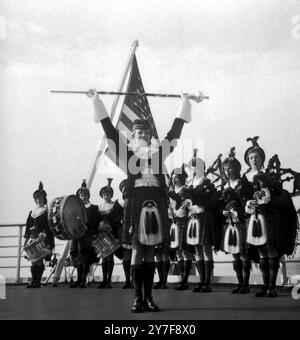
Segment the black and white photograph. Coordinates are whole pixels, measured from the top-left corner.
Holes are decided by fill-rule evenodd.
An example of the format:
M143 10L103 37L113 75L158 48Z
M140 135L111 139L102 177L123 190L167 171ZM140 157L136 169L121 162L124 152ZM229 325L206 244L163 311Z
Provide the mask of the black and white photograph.
M200 336L202 320L300 320L300 62L300 0L42 0L0 0L0 189L0 320L98 320L98 335L134 338L140 336Z

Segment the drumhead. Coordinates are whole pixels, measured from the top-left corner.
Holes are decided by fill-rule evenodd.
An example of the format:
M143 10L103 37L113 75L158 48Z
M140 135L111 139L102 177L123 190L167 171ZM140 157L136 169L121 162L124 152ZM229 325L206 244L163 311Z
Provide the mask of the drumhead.
M61 218L63 226L67 233L71 235L73 239L79 239L83 237L87 229L85 225L83 225L87 223L87 216L86 209L83 202L76 196L67 196L62 203L61 212L62 215Z

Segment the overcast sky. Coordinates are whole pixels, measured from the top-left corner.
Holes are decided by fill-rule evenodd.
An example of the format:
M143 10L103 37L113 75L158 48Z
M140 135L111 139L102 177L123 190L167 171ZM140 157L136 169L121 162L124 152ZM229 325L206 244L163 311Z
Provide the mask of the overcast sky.
M296 0L167 0L62 0L58 1L18 0L0 0L0 31L6 25L6 33L0 32L0 145L1 161L0 184L3 192L0 198L0 223L22 223L33 204L32 193L42 179L50 199L75 192L83 178L87 178L99 142L100 130L92 121L93 112L90 100L83 96L63 96L50 94L51 89L86 90L94 86L101 90L113 90L117 89L132 41L139 39L140 45L137 54L145 89L152 92L174 93L201 90L211 97L210 101L199 105L193 105L193 123L185 128L183 138L202 139L204 143L204 157L209 166L219 153L227 153L232 146L236 146L241 161L247 147L246 138L259 135L269 159L273 154L278 153L285 167L291 167L300 172L299 146L300 80L300 40L295 39L293 20L300 12L300 2ZM160 136L166 133L176 114L179 100L150 99L150 103ZM98 192L106 177L110 175L110 164L106 163L107 174L97 176L92 191L92 202L99 203ZM103 97L104 101L109 109L113 98ZM122 177L117 175L115 186Z

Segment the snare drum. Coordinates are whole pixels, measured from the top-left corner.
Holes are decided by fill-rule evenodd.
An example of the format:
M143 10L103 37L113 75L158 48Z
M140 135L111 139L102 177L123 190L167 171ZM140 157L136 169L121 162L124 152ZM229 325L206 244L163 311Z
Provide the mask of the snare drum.
M121 246L117 239L116 239L110 231L101 231L93 242L93 246L97 254L98 254L97 257L105 259L106 258L117 251L120 247Z
M26 258L30 261L34 263L42 260L52 254L52 252L46 245L44 241L44 239L35 239L25 246L24 247L24 251L26 254Z
M57 198L51 202L48 215L50 228L51 231L56 238L60 240L69 240L78 239L82 238L87 230L86 224L87 222L87 215L85 206L83 202L76 196L67 196L63 197Z

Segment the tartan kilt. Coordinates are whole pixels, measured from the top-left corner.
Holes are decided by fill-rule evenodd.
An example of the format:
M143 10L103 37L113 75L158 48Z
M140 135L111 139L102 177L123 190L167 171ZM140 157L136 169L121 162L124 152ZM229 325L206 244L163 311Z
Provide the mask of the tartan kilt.
M157 206L161 220L163 229L163 241L161 245L164 247L169 247L170 243L170 223L168 213L168 208L167 199L165 194L160 188L152 187L140 187L133 190L132 198L126 200L124 206L124 211L123 232L122 241L124 248L128 249L135 245L139 245L138 237L138 233L140 220L140 216L142 209L143 203L148 200L151 200L155 202ZM132 228L132 234L130 231Z
M216 216L216 211L212 210L208 210L206 211L200 215L200 220L201 224L203 227L203 231L201 232L199 245L208 246L214 247L219 250L220 246L220 241L222 237L222 230L217 214Z
M265 219L267 231L267 242L266 246L269 248L272 248L278 251L280 257L281 255L287 254L287 250L290 246L285 231L285 227L282 221L280 213L278 210L272 207L265 207L261 210ZM250 219L247 219L247 229L248 230Z
M264 212L264 216L266 220L267 228L267 246L277 250L281 256L286 253L286 251L289 245L288 246L288 241L285 233L284 226L281 222L281 217L279 211L275 209L270 208L266 208Z

